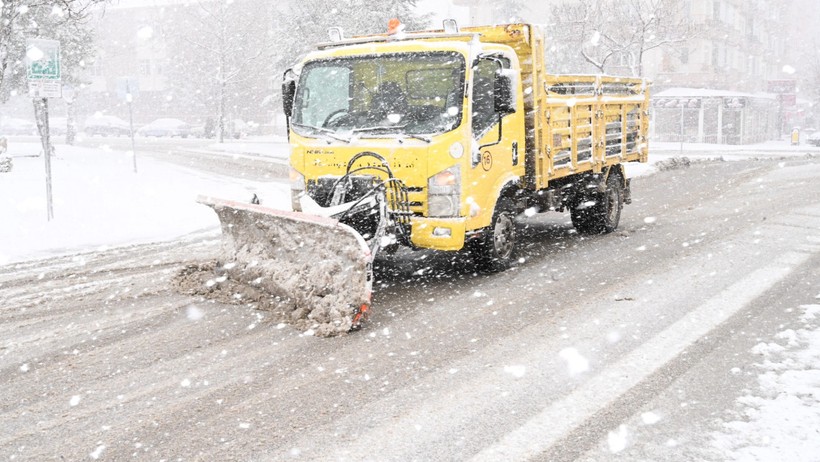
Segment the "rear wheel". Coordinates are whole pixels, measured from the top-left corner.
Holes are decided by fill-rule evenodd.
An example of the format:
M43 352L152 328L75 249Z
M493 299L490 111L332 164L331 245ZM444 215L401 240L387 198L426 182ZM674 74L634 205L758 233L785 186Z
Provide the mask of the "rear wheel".
M579 233L590 234L602 234L609 233L617 229L624 200L623 179L619 171L612 171L607 177L605 192L584 196L575 207L571 208L571 217L573 225Z
M503 271L511 266L517 240L517 233L514 219L516 214L513 201L509 198L500 198L496 206L491 224L482 237L469 243L469 249L476 264L481 271L494 272Z

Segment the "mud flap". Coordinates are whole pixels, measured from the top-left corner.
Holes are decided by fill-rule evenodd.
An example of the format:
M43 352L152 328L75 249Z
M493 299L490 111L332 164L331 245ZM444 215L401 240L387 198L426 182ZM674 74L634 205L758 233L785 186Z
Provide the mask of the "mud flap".
M319 336L338 335L359 327L370 305L373 279L371 252L362 236L351 228L334 219L303 213L278 210L259 205L199 196L198 202L212 207L218 215L222 230L223 260L220 264L222 273L230 281L250 288L257 297L274 299L286 308L290 323L301 329L309 329Z

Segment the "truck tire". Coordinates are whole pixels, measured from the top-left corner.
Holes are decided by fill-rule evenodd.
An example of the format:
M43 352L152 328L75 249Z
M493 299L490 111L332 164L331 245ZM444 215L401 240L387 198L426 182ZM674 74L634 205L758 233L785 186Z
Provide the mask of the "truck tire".
M605 234L614 231L618 226L624 201L623 179L619 171L612 171L607 178L605 192L586 197L577 205L571 209L571 218L573 225L578 232L584 234Z
M503 271L509 268L514 260L514 256L517 239L517 233L515 219L516 214L513 199L505 197L501 197L496 205L491 224L480 238L469 242L469 250L478 269L485 272L496 272Z

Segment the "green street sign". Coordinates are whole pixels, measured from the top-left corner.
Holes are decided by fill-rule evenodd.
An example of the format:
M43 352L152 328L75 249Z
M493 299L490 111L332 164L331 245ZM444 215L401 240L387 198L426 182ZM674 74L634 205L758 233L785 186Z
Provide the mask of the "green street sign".
M60 42L55 40L39 39L26 39L26 46L27 77L29 81L45 80L46 81L61 81Z

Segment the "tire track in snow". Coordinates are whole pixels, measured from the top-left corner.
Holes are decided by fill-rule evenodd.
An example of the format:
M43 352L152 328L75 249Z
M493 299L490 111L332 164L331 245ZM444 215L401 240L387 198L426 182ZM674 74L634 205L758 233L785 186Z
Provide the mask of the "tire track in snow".
M809 253L787 253L770 265L753 272L651 339L622 359L605 369L581 387L543 410L524 424L472 458L474 462L506 460L528 460L549 449L571 431L601 410L611 405L621 396L672 360L702 337L740 311L746 306L809 259Z
M426 379L424 388L432 390L447 390L409 408L398 407L393 418L363 417L369 415L377 416L387 403L412 401L409 392L399 391L364 407L361 412L336 423L335 428L338 433L356 435L354 442L342 441L335 445L334 456L342 460L406 460L417 457L423 459L438 454L447 457L440 452L442 446L452 446L462 432L475 423L488 420L488 415L503 415L505 406L498 403L498 389L490 386L498 381L499 371L468 364L477 356L483 364L536 364L548 370L542 375L561 370L555 364L544 360L542 351L560 351L562 342L557 335L534 344L528 342L527 349L531 353L521 356L518 339L510 339L509 344L493 344L490 351L485 348L463 362L449 363L454 369L477 374L448 386L446 378ZM793 237L809 243L815 233L807 234L811 228L790 228L791 233L785 237L778 225L765 225L761 231L745 231L735 242L758 242L757 246L740 248L720 242L716 244L715 254L724 253L734 255L735 261L727 260L728 264L736 269L750 267L755 269L753 278L723 289L716 288L714 292L703 292L703 282L688 276L688 270L674 267L652 275L659 290L679 284L675 291L662 298L671 307L678 303L687 310L684 300L675 300L674 294L699 294L707 298L694 313L698 316L723 303L725 297L737 295L740 302L731 306L740 311L750 299L744 294L748 288L754 293L779 281L795 266L809 258L809 253L793 252L769 271L759 269L762 261L778 261L776 257L793 244L788 240ZM537 454L549 446L538 446L524 453L505 453L507 446L504 441L477 456L477 460L522 460ZM603 313L612 302L598 296L587 300L585 312L594 313L602 326L620 324ZM537 326L520 332L519 339L544 338L538 332L543 327ZM690 322L688 313L665 331L664 336ZM584 396L591 403L599 401L603 394L590 393ZM656 308L648 303L645 307L633 306L634 310L650 313ZM528 430L543 422L550 424L553 420L545 418L532 424L522 423ZM630 358L640 357L645 351L639 345ZM569 338L583 338L583 332L568 332ZM541 435L532 434L525 430L526 438L543 439ZM820 213L815 210L810 215L820 222ZM516 388L526 394L521 386L508 388L513 396ZM810 246L803 251L813 253L820 249ZM712 249L704 248L699 251L706 257ZM592 379L605 384L611 377ZM561 430L562 435L576 427L570 426ZM659 312L668 313L667 307L657 307ZM553 376L559 381L564 374L559 373ZM554 396L559 404L566 398ZM589 320L589 314L575 313ZM516 439L511 446L515 447L522 442ZM655 364L648 370L654 370L662 364ZM579 418L574 424L580 425L584 420ZM303 442L302 447L310 447L309 443ZM664 345L663 352L672 351ZM638 295L637 300L649 298ZM449 427L442 428L444 421Z

